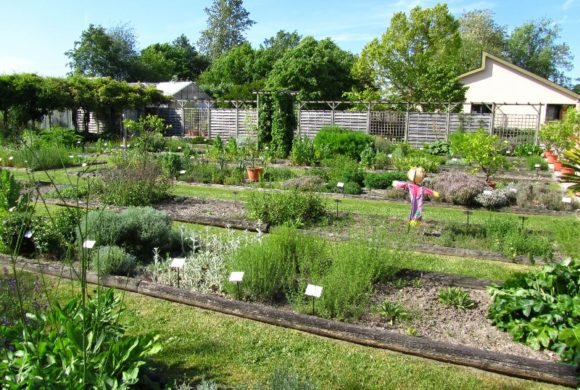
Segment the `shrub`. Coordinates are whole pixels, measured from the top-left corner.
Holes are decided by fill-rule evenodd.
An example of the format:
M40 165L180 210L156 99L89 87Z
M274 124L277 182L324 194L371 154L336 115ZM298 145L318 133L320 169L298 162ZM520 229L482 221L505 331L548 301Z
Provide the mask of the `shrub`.
M529 157L530 155L535 156L541 156L542 152L542 148L539 146L535 144L519 144L515 146L514 151L514 155L520 157Z
M188 170L186 174L180 176L180 179L189 182L206 183L213 183L220 174L220 170L218 166L214 164L206 163L197 163L192 165Z
M502 287L492 286L487 289L492 297L492 303L489 309L489 317L494 325L500 329L509 332L515 340L526 344L535 349L548 349L557 352L562 360L580 366L580 344L577 339L580 329L580 262L570 259L558 264L544 266L542 270L517 275L507 280Z
M425 145L424 149L427 153L438 156L445 156L449 155L450 151L450 143L447 141L435 141L435 142Z
M118 168L108 170L104 172L96 189L101 196L103 202L107 204L111 204L119 206L144 206L157 203L169 197L169 190L171 186L171 182L169 178L163 174L162 169L156 162L142 158L133 163L124 165Z
M547 171L548 169L548 165L546 161L541 157L536 155L531 155L533 156L527 156L526 159L526 163L529 170L534 171L536 170L536 164L540 165L539 166L539 169L543 171Z
M157 247L161 250L171 250L175 248L177 243L172 240L171 227L171 219L166 213L147 207L133 207L118 214L106 211L90 211L80 225L83 238L95 240L99 246L114 245L122 247L128 252L136 256L139 262L147 263L152 256L153 248Z
M356 183L360 186L362 186L364 181L364 176L359 164L354 160L345 156L338 156L332 159L324 160L323 163L327 168L328 182L328 188L332 191L336 190L336 184L339 182L347 183L348 182L352 182Z
M223 180L223 184L228 185L239 185L244 183L246 178L246 172L244 169L236 168L235 169L229 170L228 171Z
M23 146L14 153L14 166L26 167L34 171L40 170L57 169L72 166L79 162L69 157L72 155L76 155L80 152L75 149L71 149L59 144L44 144L34 148L27 146Z
M20 186L15 179L13 174L9 171L0 168L0 210L8 210L13 207L17 206L17 201L20 194Z
M358 243L350 242L344 245L335 245L331 251L332 265L327 274L322 278L321 285L325 287L322 296L316 303L318 313L327 318L336 318L342 320L356 320L366 311L370 296L373 291L373 287L376 282L394 274L394 270L384 258L390 254L382 250L377 246L370 246L365 242ZM345 283L345 275L348 275L348 283Z
M471 309L475 307L475 302L471 298L468 292L458 287L447 287L439 291L438 298L440 302L446 305L452 306L459 309Z
M571 204L566 204L562 203L562 195L560 191L552 189L548 186L544 184L534 183L521 183L516 186L518 191L516 197L516 203L518 207L526 208L535 207L553 210L557 210L572 209L579 206L573 203Z
M290 155L290 159L293 165L312 165L316 163L314 144L312 140L307 137L302 137L294 139Z
M291 150L294 133L294 129L296 124L294 113L293 99L291 95L284 93L279 93L273 97L272 114L271 141L270 145L277 158L278 157L283 158L287 157Z
M320 273L325 271L312 266L322 264L324 249L324 240L298 233L296 229L286 227L282 227L272 231L272 233L262 238L260 242L244 246L233 254L231 263L228 268L233 271L244 271L244 281L241 285L241 297L262 301L279 302L286 301L297 292L297 281L305 278L312 273ZM236 294L236 286L229 284L226 288L229 293Z
M371 144L370 144L365 147L361 153L360 158L360 163L363 167L367 168L371 168L375 165L374 164L376 153Z
M291 169L285 168L267 167L264 171L263 175L260 177L264 181L271 182L282 181L290 179L296 176Z
M566 111L565 118L561 121L552 121L543 125L540 131L540 138L545 143L548 148L553 148L560 154L565 150L569 149L574 145L574 141L573 137L577 132L578 125L580 124L580 113L578 113L576 109L573 108Z
M374 148L377 152L378 153L382 153L386 155L390 154L394 150L396 146L388 140L386 138L379 136L375 136L374 139Z
M324 181L321 177L317 176L303 176L296 178L288 180L282 183L283 188L291 189L295 189L303 191L320 191L324 186Z
M316 223L326 216L327 212L325 201L320 195L309 192L302 192L295 190L287 192L276 193L260 192L252 192L246 206L246 208L251 218L258 220L271 225L292 224L298 226L308 225Z
M162 169L165 175L169 177L177 177L178 173L183 167L180 155L173 153L165 153L160 159Z
M20 255L21 254L30 254L34 253L35 248L32 240L24 237L26 231L32 231L34 221L32 213L19 211L12 212L0 211L1 222L0 225L0 248L4 253Z
M91 253L90 261L92 269L102 275L122 275L129 276L134 273L136 265L136 260L135 256L129 254L121 248L117 246L103 246Z
M374 158L373 165L374 169L384 169L388 168L391 164L391 159L386 153L382 152L377 152Z
M433 185L434 190L439 192L441 196L441 199L455 204L470 206L477 204L475 200L476 196L483 192L488 187L485 181L481 179L463 172L455 171L450 171L448 172L443 172L435 177Z
M358 183L351 181L347 181L349 182L344 183L344 187L343 190L345 194L355 195L359 195L363 193L362 188Z
M502 154L502 145L498 137L487 134L482 128L477 133L470 133L458 132L454 133L450 136L452 149L454 153L460 154L463 159L469 164L473 163L477 165L474 171L481 170L485 173L487 181L498 169L507 168L508 164L506 158Z
M128 131L131 138L131 142L134 148L140 151L158 152L164 150L167 140L164 138L163 133L168 127L165 123L164 119L155 115L147 115L135 120L128 119L123 121L123 125Z
M46 198L59 199L81 199L85 197L89 194L89 187L84 183L82 182L77 185L67 186L57 190L53 190L46 193L45 196Z
M354 160L358 161L362 152L369 144L373 143L373 138L365 133L345 129L335 126L325 126L320 129L314 139L314 147L321 159L329 158L339 155L346 156Z
M387 172L383 173L364 173L364 181L365 187L375 189L386 189L391 187L394 180L398 180L403 181L407 180L406 172Z
M60 127L55 127L53 128L44 130L40 133L39 137L41 143L45 144L49 144L60 145L68 148L72 148L76 146L83 141L83 137L79 134L73 129L64 128Z
M513 198L512 188L502 188L500 189L490 190L485 190L481 193L475 197L475 201L479 203L480 205L489 209L497 209L503 207L509 206Z

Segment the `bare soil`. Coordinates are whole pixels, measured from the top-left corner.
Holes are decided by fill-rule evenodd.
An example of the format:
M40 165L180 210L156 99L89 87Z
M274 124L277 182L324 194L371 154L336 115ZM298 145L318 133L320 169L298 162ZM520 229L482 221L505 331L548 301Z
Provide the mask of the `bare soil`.
M371 300L374 307L381 305L385 300L402 304L411 315L409 319L404 321L395 321L393 326L376 312L372 312L364 316L360 321L364 324L389 330L404 334L415 331L417 336L439 341L541 360L559 361L557 354L549 351L536 351L522 344L513 341L510 335L497 329L486 316L492 299L484 290L465 289L476 303L475 308L465 310L452 307L439 302L438 297L439 291L446 286L435 281L422 279L414 282L410 279L406 279L406 286L398 289L392 284L382 284L377 286L375 294Z
M174 218L178 218L184 220L188 220L196 216L211 217L225 219L235 221L240 221L245 220L245 208L241 202L235 202L212 199L206 199L186 197L179 197L175 199L155 205L156 209L165 211Z

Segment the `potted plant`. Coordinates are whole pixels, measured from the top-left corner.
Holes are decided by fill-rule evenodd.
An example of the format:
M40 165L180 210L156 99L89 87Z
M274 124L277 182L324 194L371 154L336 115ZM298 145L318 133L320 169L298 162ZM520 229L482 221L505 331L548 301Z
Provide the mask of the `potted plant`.
M244 144L242 149L244 154L244 159L246 163L246 168L249 181L259 181L263 170L262 166L258 164L260 159L260 155L258 149L257 142L253 139L248 139Z

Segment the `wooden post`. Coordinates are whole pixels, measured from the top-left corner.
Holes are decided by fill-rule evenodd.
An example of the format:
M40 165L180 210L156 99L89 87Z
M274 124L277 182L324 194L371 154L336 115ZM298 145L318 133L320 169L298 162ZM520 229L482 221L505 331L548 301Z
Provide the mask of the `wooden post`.
M490 123L489 132L490 135L494 135L493 134L495 123L496 105L496 103L492 103L492 110Z
M210 139L211 139L211 102L209 101L206 102L207 106L207 127L208 125L207 138Z
M450 126L450 115L451 105L452 104L448 103L447 110L446 121L446 125L445 140L447 141L449 140Z
M367 121L366 130L367 134L370 134L371 130L371 103L369 102L367 106Z
M405 123L404 138L404 142L408 142L409 134L409 122L410 118L409 107L409 103L406 103Z
M539 145L539 134L541 119L542 104L540 102L539 107L536 111L537 111L537 118L535 131L534 142L535 145Z
M235 108L236 120L235 118L236 134L236 140L240 139L239 138L239 111L238 102L234 102Z

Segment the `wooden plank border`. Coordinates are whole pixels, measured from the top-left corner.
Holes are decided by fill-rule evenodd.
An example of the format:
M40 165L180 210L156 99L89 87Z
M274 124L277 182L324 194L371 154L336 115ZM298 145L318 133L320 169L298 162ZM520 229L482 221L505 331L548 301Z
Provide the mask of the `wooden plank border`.
M93 272L88 272L87 279L91 284L100 280L102 285L204 309L252 320L362 345L389 350L444 362L466 366L510 376L571 387L577 387L580 383L577 370L574 366L532 359L431 340L425 338L403 335L393 332L351 324L285 311L262 305L228 299L220 296L196 293L137 279L112 276L99 279ZM47 263L36 260L17 258L15 263L19 269L52 275L74 280L74 273L65 271L66 266L59 263ZM1 255L0 262L8 265L11 261L9 256Z

